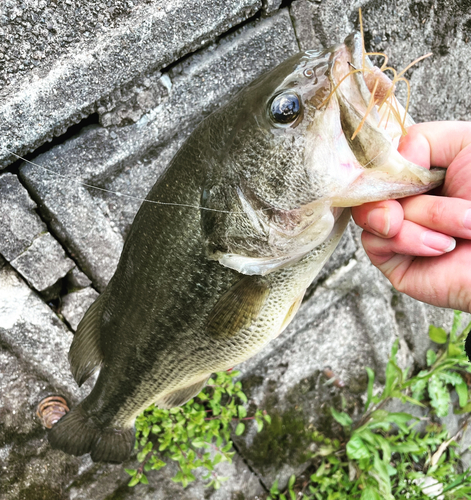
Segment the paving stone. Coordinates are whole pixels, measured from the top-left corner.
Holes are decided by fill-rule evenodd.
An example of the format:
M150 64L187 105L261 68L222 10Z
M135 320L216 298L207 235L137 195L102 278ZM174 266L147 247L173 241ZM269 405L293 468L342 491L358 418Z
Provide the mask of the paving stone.
M55 392L63 395L72 402L82 399L89 390L89 385L79 389L71 375L67 359L67 355L72 339L72 335L52 311L18 276L10 267L6 266L0 270L0 342L19 358L27 370L48 382Z
M35 211L36 205L30 197L27 191L20 183L16 175L10 173L6 173L0 176L0 218L1 222L0 227L0 253L9 261L17 257L30 246L34 238L47 231L46 226Z
M42 499L61 500L65 498L67 484L78 470L81 459L73 456L67 456L58 451L50 449L44 431L41 437L34 436L25 443L12 443L3 449L8 452L4 457L0 456L0 466L2 470L0 477L0 499L5 500L23 500Z
M73 261L67 257L63 249L50 233L47 232L34 239L30 246L26 250L13 260L11 261L11 265L27 280L30 285L40 292L50 287L60 279L64 277L75 265Z
M122 249L123 243L122 237L111 227L109 221L97 207L86 188L58 178L52 180L36 170L32 170L26 175L20 174L25 179L25 183L41 197L42 204L41 212L58 238L81 268L99 290L103 290L114 272Z
M109 131L96 126L85 129L80 135L36 158L35 162L65 177L58 177L28 163L20 168L20 175L26 185L41 201L41 212L58 238L98 289L103 290L115 270L123 242L120 232L125 235L140 203L183 141L203 118L229 99L239 89L298 50L287 9L274 16L247 26L216 44L176 65L171 72L171 91L159 106L145 115L135 124ZM71 181L72 179L123 192L132 198L118 197L91 190ZM123 169L123 181L111 181ZM102 203L110 198L108 210ZM124 204L117 211L118 200ZM285 40L281 47L279 39Z
M64 317L72 328L74 330L76 330L79 323L88 309L99 295L92 287L88 287L81 290L65 295L62 299L62 303L61 312Z
M6 94L0 105L0 164L6 165L15 159L3 146L21 155L33 149L56 135L60 135L72 124L76 123L96 109L95 103L113 90L130 82L137 76L151 70L159 70L189 52L194 51L212 39L251 16L261 8L261 0L239 0L231 2L220 0L206 0L198 2L172 0L163 4L155 2L139 5L114 29L90 38L91 42L82 46L78 45L57 58L54 63L35 79L26 78L13 84L14 90ZM52 8L45 18L53 31L55 19ZM10 16L5 22L14 21ZM99 15L105 15L104 7ZM44 34L44 28L39 26L40 31ZM18 41L23 36L18 33Z

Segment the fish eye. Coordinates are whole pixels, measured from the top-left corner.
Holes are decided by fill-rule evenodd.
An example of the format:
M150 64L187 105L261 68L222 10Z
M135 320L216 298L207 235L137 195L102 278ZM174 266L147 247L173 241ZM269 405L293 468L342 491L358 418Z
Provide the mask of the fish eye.
M270 116L274 122L284 125L292 123L301 113L301 105L299 97L294 92L285 92L275 96L271 102L269 112Z

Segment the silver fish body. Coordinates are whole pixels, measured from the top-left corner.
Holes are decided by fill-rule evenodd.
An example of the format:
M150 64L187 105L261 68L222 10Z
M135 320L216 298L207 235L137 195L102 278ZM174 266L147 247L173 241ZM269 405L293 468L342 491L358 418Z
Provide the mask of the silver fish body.
M199 392L212 372L226 370L252 356L286 328L301 303L304 293L335 248L350 218L348 207L366 202L420 193L438 185L443 180L442 172L432 172L407 162L396 152L399 126L392 121L382 129L378 110L369 115L355 139L350 139L368 107L370 92L361 72L347 77L326 101L338 81L350 71L349 64L361 64L361 40L353 34L343 44L324 51L310 51L294 56L238 93L228 104L203 121L187 140L149 194L135 218L114 277L80 323L69 354L73 375L80 385L99 367L100 372L92 393L53 427L48 435L51 445L75 456L90 452L94 461L122 462L129 456L134 444L133 419L153 401L163 409L183 404Z

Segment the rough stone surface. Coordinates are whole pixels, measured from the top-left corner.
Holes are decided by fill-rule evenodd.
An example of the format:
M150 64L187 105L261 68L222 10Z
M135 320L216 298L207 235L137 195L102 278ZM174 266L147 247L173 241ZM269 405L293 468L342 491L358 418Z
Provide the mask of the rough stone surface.
M274 12L278 9L279 9L282 3L282 0L262 0L263 10L265 14L270 14Z
M411 85L411 115L418 122L441 119L454 120L465 120L471 117L471 104L467 98L471 91L471 54L469 47L471 36L471 11L467 2L448 2L433 0L418 2L400 0L393 3L360 1L353 3L339 2L335 0L325 0L321 2L312 2L308 0L296 0L291 6L291 14L300 45L304 50L319 42L326 47L343 40L352 30L359 29L358 8L362 8L366 50L370 52L385 52L389 58L388 64L400 70L420 56L432 52L433 56L415 66L406 73ZM405 89L400 85L397 94L404 101Z
M0 270L0 342L19 358L26 366L45 380L54 388L56 392L62 393L73 402L87 394L87 388L78 389L68 366L67 355L72 339L72 335L52 311L17 275L12 269L7 266Z
M125 85L146 70L158 70L185 54L192 51L251 16L262 7L260 0L239 0L232 2L217 0L206 0L199 2L176 0L169 2L154 2L140 5L114 29L94 36L92 44L75 48L56 59L48 72L32 81L15 82L15 90L4 98L0 106L0 134L2 145L20 155L62 133L72 124L76 123L95 109L95 103L119 86ZM0 147L0 164L6 165L15 158L6 150Z
M0 253L8 260L12 260L19 256L24 250L30 246L34 238L47 231L46 226L35 211L36 205L30 197L27 191L20 183L16 175L6 173L0 176L0 192L2 193L0 197Z
M63 297L62 302L61 312L64 317L72 328L74 330L76 330L79 323L88 309L99 295L92 287L88 287L78 291L70 293Z
M38 291L42 291L50 287L69 272L75 265L73 261L66 256L65 252L59 244L50 233L44 233L33 240L32 244L22 253L10 263L28 282L32 286Z
M75 266L67 275L67 279L68 289L71 291L85 288L91 285L91 280Z

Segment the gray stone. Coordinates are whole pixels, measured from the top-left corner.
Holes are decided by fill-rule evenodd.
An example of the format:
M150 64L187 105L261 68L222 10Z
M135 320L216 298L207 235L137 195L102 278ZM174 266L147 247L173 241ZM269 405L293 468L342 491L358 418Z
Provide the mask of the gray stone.
M318 11L321 7L319 4L308 0L295 0L290 7L290 12L295 32L301 50L310 50L322 47L322 44L316 33L316 21L318 18Z
M79 323L88 309L99 295L93 288L89 287L69 294L63 297L61 311L62 314L73 330L76 330Z
M282 3L282 0L262 0L263 10L265 14L270 14L274 12L279 9Z
M132 82L133 86L130 88L119 88L98 103L98 112L100 116L100 124L105 127L116 126L122 126L137 122L145 113L158 106L164 97L168 95L169 89L165 85L166 81L161 79L161 75L158 71L147 76L143 76Z
M232 464L223 461L214 468L218 475L228 477L219 490L205 489L200 470L195 471L197 480L185 488L171 481L171 479L179 470L176 463L166 459L167 465L159 471L150 471L146 474L149 481L149 485L140 484L132 488L127 487L130 477L125 472L122 466L115 466L98 464L92 465L76 478L69 488L69 500L103 500L119 496L123 500L166 500L170 499L187 500L223 500L241 498L252 500L263 499L265 491L256 477L248 468L239 456L235 454ZM131 462L124 465L128 468L136 468L139 464ZM85 485L81 476L86 477Z
M36 79L31 82L28 77L12 84L12 88L5 91L0 108L0 136L2 140L0 151L0 163L6 165L16 159L9 151L22 155L57 135L62 134L68 127L94 111L96 102L118 87L128 84L135 76L151 70L161 69L179 57L199 47L252 15L261 8L261 0L238 0L232 3L219 0L205 0L200 2L190 2L170 1L163 6L154 4L139 4L128 17L114 29L91 38L89 43L72 47L71 51L65 51ZM54 18L51 11L47 14L53 31Z
M16 356L5 350L0 350L0 365L2 369L0 376L0 391L2 395L0 410L0 443L4 444L11 441L12 436L26 436L36 433L42 429L40 422L36 415L36 408L40 400L54 391L47 380L40 378L22 365Z
M35 163L47 167L48 171L28 164L21 167L20 174L25 183L41 201L42 214L63 244L100 291L104 288L115 270L123 242L119 230L125 235L140 203L183 141L200 121L242 87L298 50L288 12L284 10L272 17L247 26L213 46L189 58L172 69L170 77L172 84L168 95L159 106L145 115L135 124L115 129L115 140L108 131L97 127L87 128L81 134L35 159ZM101 191L89 190L77 182L71 183L72 179L125 193L121 197ZM112 180L123 169L119 180ZM282 47L279 43L279 38L285 40ZM48 174L49 169L60 175ZM122 209L117 203L122 201Z
M82 272L75 266L67 275L67 282L69 291L74 291L78 289L82 289L87 287L91 285L91 280Z
M82 399L89 389L89 385L78 389L77 385L71 375L67 359L67 355L72 339L72 335L52 311L17 275L14 271L6 266L0 270L0 341L21 360L27 370L48 382L55 392L62 394L72 402Z
M30 436L28 442L13 442L4 448L4 457L0 455L0 466L2 470L0 477L0 496L2 500L30 500L35 498L60 499L65 498L67 485L79 469L81 459L73 456L66 456L62 452L50 449L44 430L39 438L37 434Z
M41 220L35 211L36 205L31 199L27 191L20 183L16 175L6 173L0 176L0 218L1 222L0 227L0 253L8 260L13 260L27 248L38 235L47 231L46 225Z
M63 249L50 233L45 233L34 239L28 248L10 263L28 282L32 286L39 291L45 290L53 285L60 279L64 277L75 265L73 261L67 257Z

